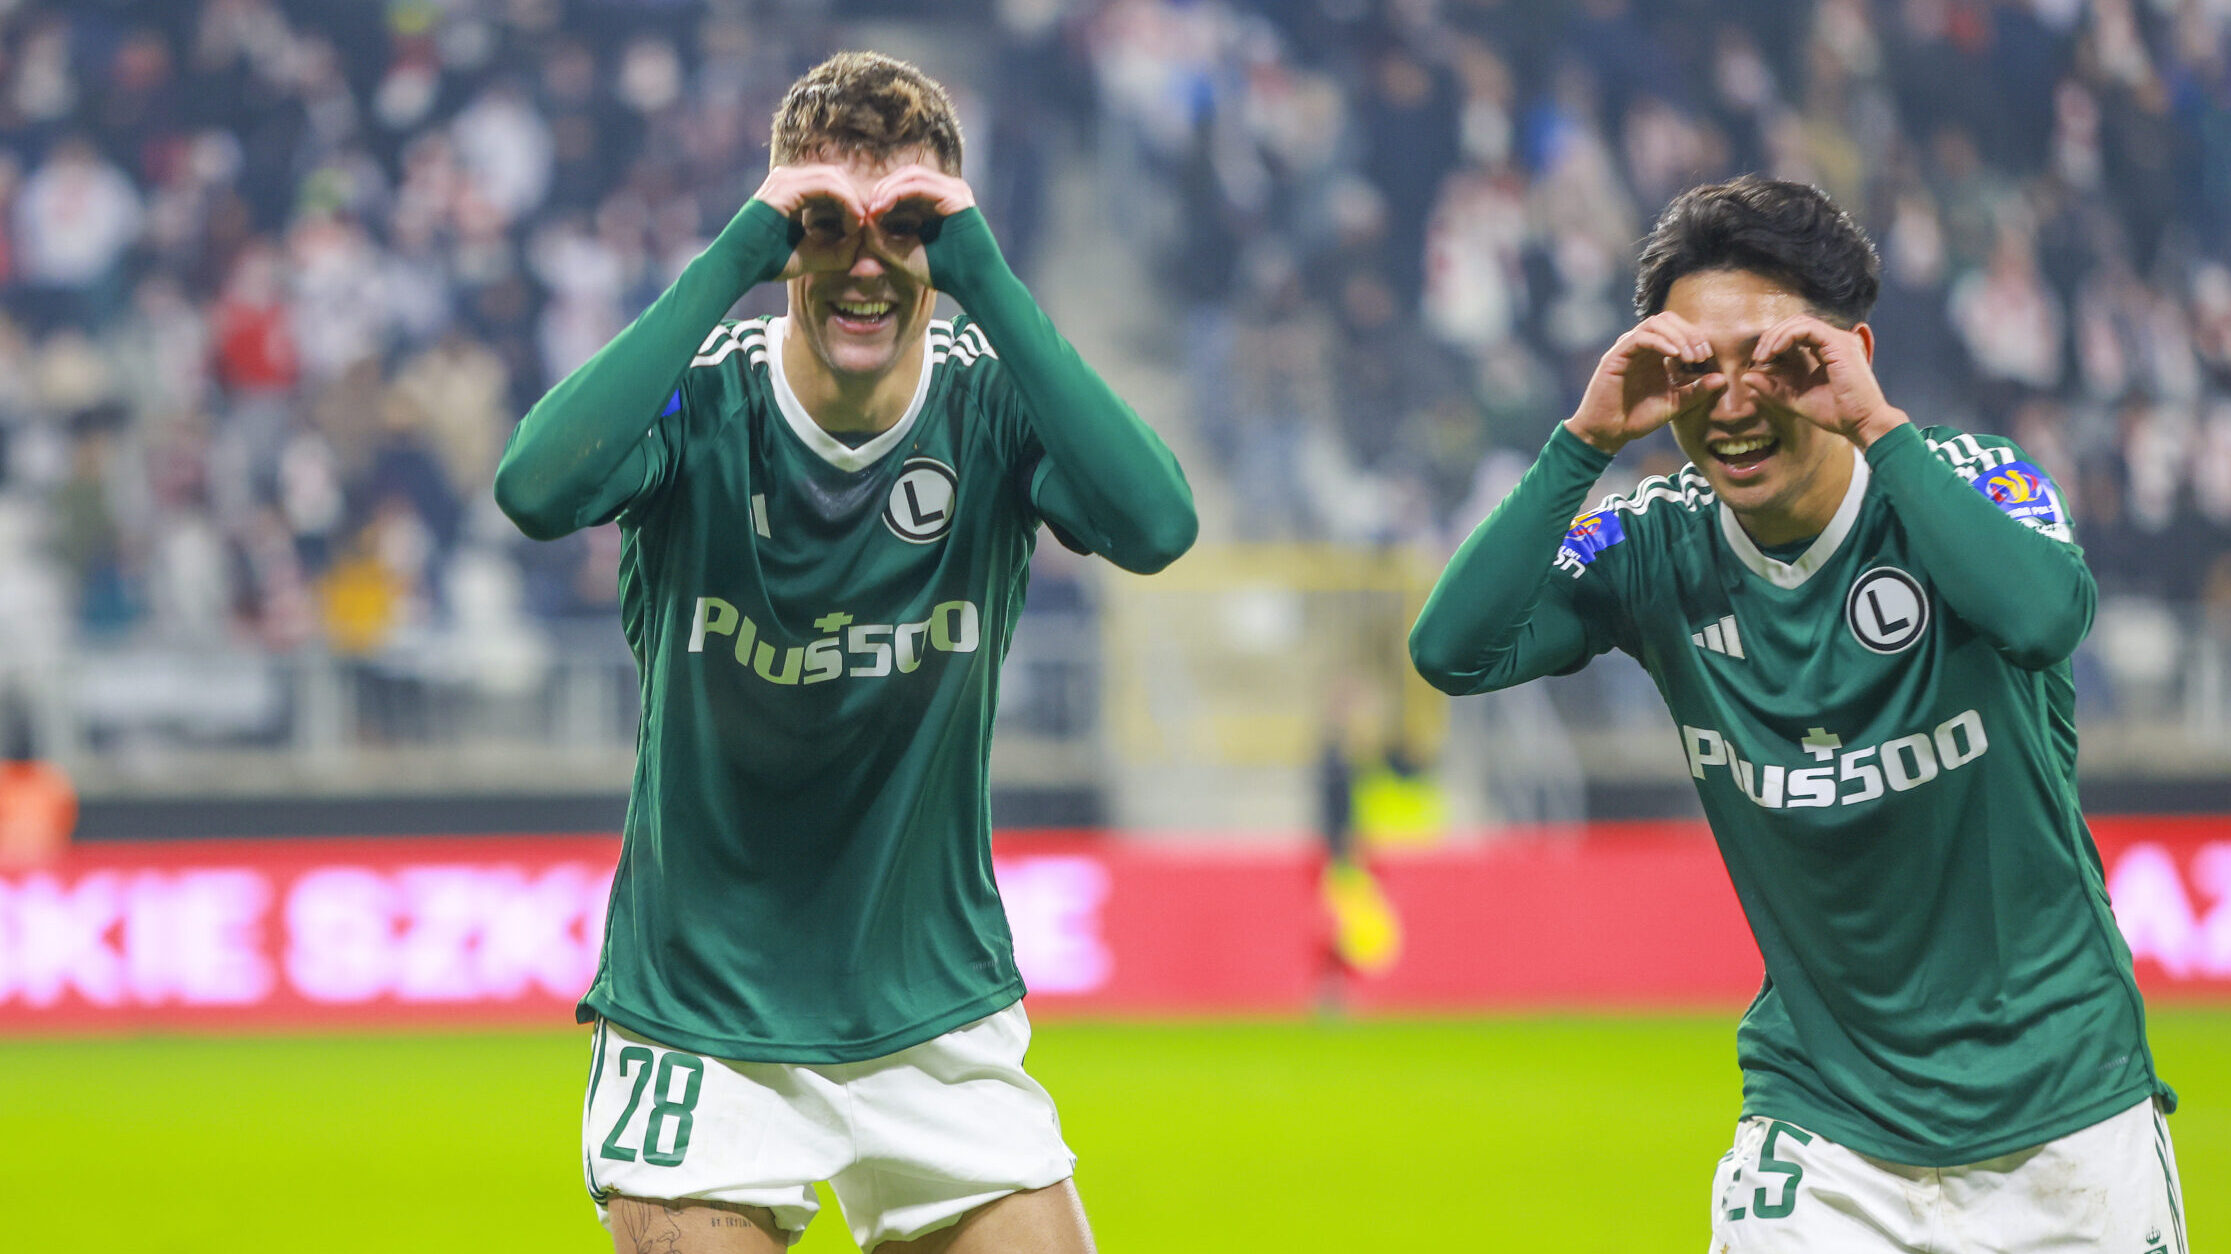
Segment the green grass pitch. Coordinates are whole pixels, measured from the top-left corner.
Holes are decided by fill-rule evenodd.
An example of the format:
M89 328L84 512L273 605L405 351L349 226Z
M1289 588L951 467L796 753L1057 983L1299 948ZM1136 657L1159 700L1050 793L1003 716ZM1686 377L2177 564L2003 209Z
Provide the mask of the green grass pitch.
M1414 1251L1698 1251L1705 1242L1709 1173L1727 1144L1738 1100L1731 1013L1669 1016L1039 1024L1031 1066L1055 1094L1082 1164L1078 1181L1104 1250L1217 1254L1282 1248ZM241 1250L555 1252L609 1251L578 1182L577 1119L587 1056L585 1032L215 1039L184 1037L0 1042L1 1248L175 1254ZM2196 1250L2231 1240L2231 1009L2155 1011L2155 1053L2186 1103L2173 1121ZM797 1248L807 1254L853 1251L832 1209Z

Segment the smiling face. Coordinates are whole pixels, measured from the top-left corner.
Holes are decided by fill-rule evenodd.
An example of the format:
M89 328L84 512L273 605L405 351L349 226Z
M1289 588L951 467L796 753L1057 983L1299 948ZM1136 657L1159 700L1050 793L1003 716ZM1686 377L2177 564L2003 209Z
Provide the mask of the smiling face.
M920 262L920 233L928 218L922 208L906 203L895 206L861 232L856 243L844 240L844 214L832 203L808 204L799 217L807 235L797 248L841 250L851 263L832 270L815 270L791 279L788 285L790 328L835 390L849 392L895 379L900 367L919 358L937 297ZM916 147L879 159L859 155L827 154L820 158L847 170L859 199L866 200L877 182L892 171L908 164L936 165L930 151ZM899 382L911 388L915 372L907 371Z
M1808 348L1794 348L1775 361L1753 366L1750 355L1761 334L1792 315L1819 312L1782 283L1749 270L1699 270L1678 278L1668 291L1665 308L1697 326L1711 346L1713 359L1699 364L1668 363L1678 381L1697 384L1695 395L1671 422L1677 443L1761 546L1789 543L1815 536L1831 521L1849 486L1856 446L1805 416L1833 412L1826 370ZM1862 323L1858 329L1871 354L1872 336Z

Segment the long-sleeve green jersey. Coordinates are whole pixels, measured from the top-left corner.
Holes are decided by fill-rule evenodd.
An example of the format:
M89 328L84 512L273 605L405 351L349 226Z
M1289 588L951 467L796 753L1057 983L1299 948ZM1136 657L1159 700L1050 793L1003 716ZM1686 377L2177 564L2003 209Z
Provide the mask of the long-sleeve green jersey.
M1457 552L1411 634L1421 673L1448 692L1481 692L1576 669L1613 647L1636 657L1653 678L1677 726L1684 756L1765 964L1766 981L1736 1034L1747 1113L1788 1120L1879 1158L1928 1167L1973 1162L2056 1138L2166 1089L2155 1076L2129 953L2109 910L2099 858L2077 805L2070 655L2089 625L2097 594L2052 481L2007 440L1903 425L1854 456L1851 488L1824 533L1786 561L1759 550L1693 466L1574 516L1610 459L1559 427L1520 484Z
M1191 497L1167 448L1074 356L1005 267L975 211L948 220L930 252L932 277L974 315L930 324L920 384L898 423L855 448L818 427L783 371L786 318L724 321L726 307L752 280L772 277L789 253L786 221L755 201L640 320L537 405L520 426L498 475L497 497L530 534L545 536L616 517L622 534L621 624L639 665L642 715L633 786L599 971L581 1006L666 1043L720 1056L764 1061L843 1062L892 1053L994 1011L1023 995L990 859L987 770L1000 663L1021 610L1037 526L1050 521L1067 540L1142 571L1171 561L1193 537Z

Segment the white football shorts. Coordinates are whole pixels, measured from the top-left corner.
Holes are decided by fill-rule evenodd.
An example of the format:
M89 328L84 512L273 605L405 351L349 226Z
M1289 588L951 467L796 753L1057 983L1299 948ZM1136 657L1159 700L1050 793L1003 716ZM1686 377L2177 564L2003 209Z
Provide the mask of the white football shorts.
M2110 1118L2039 1146L1971 1164L1941 1169L1900 1165L1862 1155L1787 1122L1752 1116L1739 1122L1733 1149L1720 1161L1714 1183L1710 1254L1864 1254L1869 1251L1984 1250L2016 1254L2034 1251L2081 1249L2113 1254L2188 1254L2180 1186L2168 1129L2150 1098Z
M1020 1002L928 1041L880 1058L845 1064L760 1063L724 1060L672 1049L603 1019L594 1027L582 1141L586 1182L602 1221L609 1222L604 1200L615 1194L657 1200L702 1199L768 1207L793 1243L820 1208L813 1183L828 1181L855 1239L865 1251L886 1240L910 1240L955 1222L965 1213L1008 1194L1050 1186L1072 1176L1076 1159L1063 1140L1052 1098L1022 1067L1031 1029Z

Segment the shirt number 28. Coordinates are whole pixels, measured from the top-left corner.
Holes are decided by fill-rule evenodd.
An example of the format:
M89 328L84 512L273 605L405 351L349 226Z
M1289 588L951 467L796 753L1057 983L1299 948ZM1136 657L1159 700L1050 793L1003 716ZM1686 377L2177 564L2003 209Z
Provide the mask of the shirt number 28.
M647 1164L666 1167L679 1166L688 1149L696 1104L700 1094L705 1066L700 1058L686 1053L656 1052L638 1044L621 1049L616 1059L620 1077L625 1079L632 1075L634 1082L627 1103L601 1147L601 1158L632 1162L638 1158L638 1149L621 1143L649 1089L651 1099L640 1140L640 1158ZM677 1072L687 1075L679 1095L674 1094L674 1080Z

